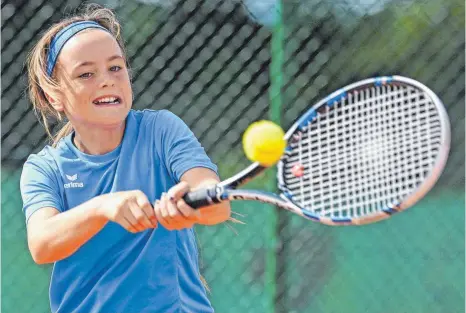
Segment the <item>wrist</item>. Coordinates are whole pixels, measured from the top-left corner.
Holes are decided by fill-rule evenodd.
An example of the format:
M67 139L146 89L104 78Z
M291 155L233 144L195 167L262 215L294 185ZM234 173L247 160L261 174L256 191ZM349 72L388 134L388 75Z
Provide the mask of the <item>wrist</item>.
M89 200L88 207L91 216L98 219L99 220L107 222L109 220L108 219L105 214L104 209L103 203L104 203L103 195L100 195Z

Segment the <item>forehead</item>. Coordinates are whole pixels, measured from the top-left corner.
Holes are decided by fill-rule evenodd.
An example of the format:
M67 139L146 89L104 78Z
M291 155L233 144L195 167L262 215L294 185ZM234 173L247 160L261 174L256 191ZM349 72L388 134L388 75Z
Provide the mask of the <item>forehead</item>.
M60 53L58 60L63 66L72 65L86 61L98 62L100 60L107 60L109 56L118 55L123 56L120 48L115 38L109 33L103 30L97 29L87 29L78 33L67 41Z

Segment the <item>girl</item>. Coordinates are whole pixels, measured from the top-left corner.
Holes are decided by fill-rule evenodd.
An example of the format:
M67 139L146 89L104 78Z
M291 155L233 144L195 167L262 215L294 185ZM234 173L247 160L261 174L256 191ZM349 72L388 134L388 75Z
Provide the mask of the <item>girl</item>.
M179 118L168 111L132 111L132 90L119 23L110 10L90 5L84 13L64 20L48 29L34 48L28 59L29 94L35 110L39 112L49 135L48 120L51 115L59 119L66 117L69 123L55 136L53 144L30 156L24 164L21 180L23 208L27 223L28 245L34 261L39 264L54 263L50 286L50 300L52 312L109 313L178 312L213 312L199 273L197 248L192 227L194 224L213 225L227 220L231 214L229 204L220 204L194 211L181 198L188 190L219 183L216 166L212 163L193 134Z

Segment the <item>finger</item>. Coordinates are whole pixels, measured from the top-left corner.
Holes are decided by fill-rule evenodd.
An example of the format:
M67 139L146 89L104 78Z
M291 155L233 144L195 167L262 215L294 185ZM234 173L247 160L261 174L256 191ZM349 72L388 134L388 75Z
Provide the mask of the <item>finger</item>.
M137 233L137 231L125 217L123 217L123 218L119 220L119 224L128 231L132 233Z
M154 216L150 218L150 221L153 228L157 228L158 226L158 221L154 213ZM154 210L152 209L151 209L152 211Z
M135 198L137 205L142 208L148 217L149 219L153 217L155 217L153 210L153 206L152 205L149 201L146 195L141 192L138 192Z
M144 229L144 227L140 225L135 217L132 213L132 211L130 208L124 212L124 217L136 231L143 231Z
M146 229L151 228L153 227L149 218L144 211L138 204L135 200L130 202L130 207L131 211L137 222L140 227L145 230Z
M178 218L174 219L170 217L169 212L169 202L168 198L166 194L162 194L161 199L156 201L155 206L154 204L154 209L156 216L159 221L166 229L171 230L178 230L186 228L193 226L194 222L187 219L183 217L181 213L178 214Z
M183 199L181 199L177 201L177 206L179 210L183 215L185 217L190 220L198 220L199 217L200 219L200 211L194 209L187 204L186 203Z
M175 219L177 215L177 209L170 205L170 202L166 193L162 193L162 195L160 201L161 212L164 219L170 224L174 223L176 221Z
M152 206L148 200L146 201L138 201L138 204L141 208L149 220L152 226L153 227L157 227L157 220L155 215L153 206Z
M164 194L166 195L163 195L163 200L165 201L167 210L168 212L170 221L177 222L182 216L181 212L178 209L174 201L169 199L168 196L168 194Z
M153 206L151 204L148 199L146 195L141 192L136 194L136 201L138 205L143 211L149 220L151 225L151 227L156 228L157 226L157 219L155 215Z
M142 209L144 213L147 217L152 228L156 228L157 226L157 219L155 215L154 208L150 204L143 207L142 208Z
M160 200L156 200L155 204L154 205L154 213L159 223L160 222L164 228L169 229L170 229L170 227L169 223L165 218L162 213L162 205Z
M190 189L188 183L184 181L181 182L171 188L170 189L167 193L170 200L175 202L183 197L183 195L187 193Z
M175 216L171 216L173 223L180 224L181 226L176 228L178 229L190 227L192 226L193 221L188 218L182 213L180 209L174 201L166 200L168 201L167 206L170 212L176 211L176 215ZM188 207L187 215L188 214L190 214L189 209L193 210L192 209Z

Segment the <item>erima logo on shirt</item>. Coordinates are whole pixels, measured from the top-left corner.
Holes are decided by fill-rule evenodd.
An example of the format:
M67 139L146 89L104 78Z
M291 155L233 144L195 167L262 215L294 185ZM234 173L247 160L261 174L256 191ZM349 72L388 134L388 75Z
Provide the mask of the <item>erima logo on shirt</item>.
M85 185L81 182L73 182L77 180L77 174L73 174L75 175L65 175L68 180L72 182L66 183L64 184L64 188L83 188L84 186Z
M77 178L77 174L76 174L72 176L69 175L65 175L67 179L71 181L75 181Z

